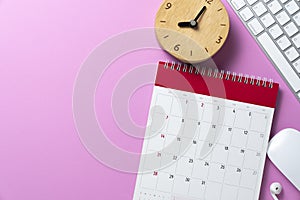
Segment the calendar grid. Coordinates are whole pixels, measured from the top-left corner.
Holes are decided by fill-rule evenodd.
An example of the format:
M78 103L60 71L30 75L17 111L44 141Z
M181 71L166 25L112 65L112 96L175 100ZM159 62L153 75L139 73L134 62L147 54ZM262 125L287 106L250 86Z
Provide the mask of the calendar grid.
M167 113L164 129L155 134L148 132L152 137L144 141L143 153L153 153L157 154L158 169L153 169L154 173L142 174L138 175L137 186L134 199L141 199L146 200L154 198L158 200L168 200L179 197L189 198L204 198L207 200L215 200L228 199L225 195L229 195L233 196L232 200L254 200L254 196L258 196L257 191L259 191L259 181L261 181L264 158L265 148L271 121L269 116L273 113L274 109L226 100L225 104L219 99L196 94L192 101L189 93L180 91L176 91L176 96L171 94L172 90L155 86L153 94L153 100L150 107L161 105ZM193 108L193 104L197 105L199 110L198 117L194 118L189 115L189 109ZM140 171L152 170L147 168L149 160L145 159L141 159ZM191 125L197 127L196 132L193 136L185 135L189 129L187 125ZM201 152L202 148L207 148L208 155L202 159ZM138 191L146 191L143 197L139 196ZM184 102L181 112L176 107ZM171 144L176 145L166 151L166 147ZM167 164L162 161L171 158L171 162ZM160 110L156 110L151 114L154 115ZM214 121L206 120L208 119L214 119ZM229 191L233 191L231 195Z

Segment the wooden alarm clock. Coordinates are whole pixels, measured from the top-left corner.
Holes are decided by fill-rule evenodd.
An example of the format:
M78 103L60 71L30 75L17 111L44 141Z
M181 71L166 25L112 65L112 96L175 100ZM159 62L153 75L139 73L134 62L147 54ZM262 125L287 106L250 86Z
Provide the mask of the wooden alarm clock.
M183 62L196 63L206 60L214 55L222 47L226 40L229 32L229 28L230 24L228 14L224 6L220 0L165 0L159 9L157 13L155 22L156 36L159 43L162 48L175 57Z

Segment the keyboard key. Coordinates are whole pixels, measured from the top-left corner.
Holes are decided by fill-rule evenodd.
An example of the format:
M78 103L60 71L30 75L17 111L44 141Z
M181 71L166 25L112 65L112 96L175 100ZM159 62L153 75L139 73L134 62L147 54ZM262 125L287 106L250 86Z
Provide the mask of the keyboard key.
M250 19L254 16L250 9L248 7L244 8L243 10L241 10L240 14L241 16L244 21L248 21Z
M284 25L285 24L289 21L290 21L290 17L288 15L285 11L284 11L280 12L280 13L276 15L276 19L277 19L280 25Z
M251 5L252 5L258 1L259 0L247 0L247 2Z
M286 10L291 14L291 15L295 13L299 10L299 6L297 4L294 0L291 0L290 2L285 5Z
M267 3L271 0L262 0L266 3Z
M293 63L293 67L294 66L298 73L300 73L300 59L299 59Z
M261 20L264 26L267 28L270 26L274 23L275 23L275 21L273 17L272 17L270 13L268 13L262 17Z
M257 3L254 7L253 5L253 9L257 16L261 16L263 14L267 11L266 7L264 6L262 2Z
M285 52L285 53L287 57L290 61L294 61L295 59L299 57L299 54L297 50L293 47L292 47Z
M277 25L279 24L276 24L270 28L269 31L269 32L274 39L276 39L283 34L283 32L279 26Z
M282 9L281 5L280 4L277 0L275 0L270 3L268 5L269 8L272 13L275 14Z
M294 17L294 19L298 26L300 26L300 12L298 12Z
M281 49L281 50L285 50L287 48L291 45L291 43L287 37L285 36L281 37L281 38L277 40L277 43Z
M280 0L283 5L285 3L289 0Z
M239 10L247 4L243 1L245 0L233 0L231 1L233 6L234 6L236 10Z
M248 25L250 29L254 35L257 35L263 31L264 29L258 20L256 18L252 20L248 23Z
M278 69L287 80L291 87L294 91L299 91L300 89L300 80L298 76L295 72L290 66L289 68L290 65L277 47L267 33L264 33L257 37L257 39L273 61L275 65L276 65Z
M297 34L297 35L292 38L293 43L294 43L297 48L300 48L300 33Z
M289 36L291 37L292 36L296 33L298 32L298 28L296 26L293 22L291 22L285 26L284 29L288 35Z

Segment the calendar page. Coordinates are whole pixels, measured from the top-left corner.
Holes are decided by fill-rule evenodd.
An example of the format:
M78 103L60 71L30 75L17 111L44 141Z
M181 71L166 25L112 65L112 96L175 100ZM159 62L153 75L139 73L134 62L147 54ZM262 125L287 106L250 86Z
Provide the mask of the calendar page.
M154 87L141 158L133 200L193 200L197 199L204 200L255 200L259 199L260 188L262 179L267 147L275 107L263 105L257 105L240 101L210 96L206 94L199 94L194 92L175 89L174 85L169 83L164 88L158 84ZM160 63L157 76L157 84L165 76L168 65ZM275 98L271 96L267 98ZM168 74L169 79L171 74Z

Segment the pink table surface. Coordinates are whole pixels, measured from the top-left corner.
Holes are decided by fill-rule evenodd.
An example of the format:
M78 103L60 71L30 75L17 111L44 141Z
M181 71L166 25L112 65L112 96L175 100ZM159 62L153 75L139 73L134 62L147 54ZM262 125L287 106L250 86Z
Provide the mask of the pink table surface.
M132 198L136 176L132 174L122 173L104 166L90 155L80 142L73 119L72 108L72 95L74 83L81 64L93 49L100 43L112 35L134 28L145 27L152 27L156 11L162 0L144 1L133 0L129 1L112 0L108 1L88 0L84 1L76 0L46 0L40 1L0 0L0 181L0 200L38 200L69 199L76 200L121 199L128 200ZM271 135L275 134L281 129L289 127L300 129L299 117L300 106L282 79L230 8L231 29L229 37L224 47L215 57L216 63L224 69L239 72L269 77L280 83L280 92L278 98L278 103ZM300 194L291 184L274 166L267 158L261 192L261 200L272 200L269 191L269 186L274 180L282 183L284 189L279 199L294 200L300 199ZM135 93L133 99L139 110L130 107L134 119L141 124L145 124L151 93L151 86L145 86ZM134 63L154 62L167 57L163 51L150 51L145 55L137 57L129 56L126 61ZM131 144L129 140L118 140L123 136L113 135L112 139L121 146L130 148ZM118 72L118 68L113 68L112 72Z

